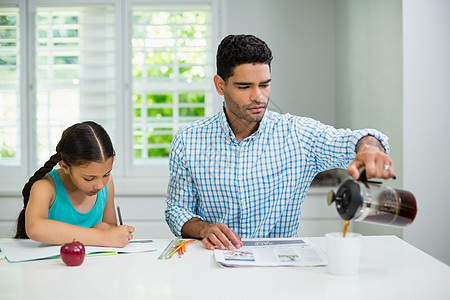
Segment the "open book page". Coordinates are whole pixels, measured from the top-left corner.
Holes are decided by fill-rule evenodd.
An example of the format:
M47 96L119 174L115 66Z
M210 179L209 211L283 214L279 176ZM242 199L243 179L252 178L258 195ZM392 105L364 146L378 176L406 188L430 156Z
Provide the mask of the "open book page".
M275 239L242 239L244 246L239 249L231 250L214 250L215 259L220 265L229 267L248 266L323 266L327 264L327 259L325 254L322 249L305 238L279 238Z
M9 262L18 262L34 260L55 257L60 255L60 250L61 246L57 245L50 245L41 243L27 239L0 239L0 249L3 253ZM85 246L86 255L96 253L131 253L157 251L156 250L155 246L151 240L132 240L129 244L122 248L106 247Z

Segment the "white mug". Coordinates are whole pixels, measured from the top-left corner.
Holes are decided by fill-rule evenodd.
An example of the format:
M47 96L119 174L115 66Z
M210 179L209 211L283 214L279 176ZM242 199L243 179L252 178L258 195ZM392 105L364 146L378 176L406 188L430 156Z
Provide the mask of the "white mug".
M328 268L329 273L336 275L355 275L358 273L362 244L362 235L357 233L348 232L344 238L342 232L333 232L325 234L327 248Z

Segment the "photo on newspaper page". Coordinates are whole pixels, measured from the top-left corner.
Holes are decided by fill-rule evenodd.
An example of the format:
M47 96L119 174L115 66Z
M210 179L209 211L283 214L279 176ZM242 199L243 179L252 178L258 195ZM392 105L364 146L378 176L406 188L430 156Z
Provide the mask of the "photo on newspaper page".
M221 265L229 267L250 266L323 266L327 264L326 255L322 249L305 238L279 238L275 239L242 239L244 245L240 249L230 250L224 250L214 249L215 260Z

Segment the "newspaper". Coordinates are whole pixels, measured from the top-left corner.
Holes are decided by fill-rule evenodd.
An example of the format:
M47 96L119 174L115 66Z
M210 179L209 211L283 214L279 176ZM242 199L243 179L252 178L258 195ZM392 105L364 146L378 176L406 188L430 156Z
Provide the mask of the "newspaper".
M223 266L230 267L259 266L322 266L327 265L327 257L323 250L311 242L306 238L277 238L275 239L243 239L243 248L232 250L225 250L215 249L214 253L217 263Z

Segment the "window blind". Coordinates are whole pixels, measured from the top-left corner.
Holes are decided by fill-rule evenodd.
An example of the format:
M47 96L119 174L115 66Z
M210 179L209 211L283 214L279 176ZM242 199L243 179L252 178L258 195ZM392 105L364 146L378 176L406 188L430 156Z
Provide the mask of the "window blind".
M38 159L41 164L49 158L61 136L62 131L67 127L75 123L86 120L93 120L104 126L114 141L116 116L115 111L115 49L114 6L107 6L59 7L49 6L37 7L36 22L36 91L37 141Z
M21 150L20 152L21 142L20 138L21 132L20 101L21 97L20 88L20 50L21 46L20 35L20 22L19 7L13 6L0 6L0 164L11 166L19 166L21 159Z
M212 90L211 78L213 74L212 26L211 5L191 5L184 7L180 5L145 5L133 6L132 54L133 120L134 164L145 164L168 156L171 143L174 133L184 126L198 119L211 114Z
M215 50L219 35L220 7L219 0L76 0L1 0L0 8L0 191L19 191L23 186L23 182L52 155L64 129L75 123L86 120L93 120L103 125L112 138L117 154L114 168L115 182L119 190L135 193L137 188L142 192L162 193L168 177L168 155L173 136L181 128L203 117L212 115L218 107L213 83Z

